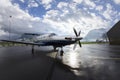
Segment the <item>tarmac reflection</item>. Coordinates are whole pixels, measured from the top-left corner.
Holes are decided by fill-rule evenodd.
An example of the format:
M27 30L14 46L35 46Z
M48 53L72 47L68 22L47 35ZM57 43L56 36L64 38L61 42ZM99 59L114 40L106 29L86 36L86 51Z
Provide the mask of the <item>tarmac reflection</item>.
M0 50L0 71L1 77L0 75L0 80L43 80L119 80L120 72L119 67L120 69L120 46L112 46L105 44L91 44L87 45L82 45L82 48L76 47L75 51L74 49L73 51L73 45L64 47L64 55L61 57L58 51L54 52L52 47L35 47L35 55L33 56L31 56L31 46L25 47L27 46L21 46L5 47L1 47Z
M94 80L112 80L116 79L114 80L120 80L118 79L117 78L120 73L120 71L118 67L120 67L120 57L119 57L120 55L116 53L120 53L120 50L118 50L119 46L115 47L117 46L113 46L105 45L106 44L101 45L95 44L97 45L83 45L83 47L82 48L78 48L75 50L72 49L72 47L66 49L65 53L63 57L63 61L62 59L63 64L65 64L71 67L70 70L77 76L83 76L89 78L87 79L92 78Z

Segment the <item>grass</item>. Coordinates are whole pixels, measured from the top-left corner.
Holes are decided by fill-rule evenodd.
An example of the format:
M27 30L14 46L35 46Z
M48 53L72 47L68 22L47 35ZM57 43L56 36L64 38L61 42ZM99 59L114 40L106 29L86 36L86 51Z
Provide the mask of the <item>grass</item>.
M107 42L81 42L81 44L105 44L109 42Z
M11 46L23 46L24 44L13 43L9 42L0 42L0 46L6 47Z

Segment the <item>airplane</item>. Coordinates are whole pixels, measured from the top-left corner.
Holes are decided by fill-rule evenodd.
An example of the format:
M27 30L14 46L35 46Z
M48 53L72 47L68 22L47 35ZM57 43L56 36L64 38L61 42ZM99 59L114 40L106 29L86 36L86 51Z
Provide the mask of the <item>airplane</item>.
M54 50L55 51L57 47L61 48L60 55L62 56L64 52L63 49L63 47L67 45L74 44L75 43L74 47L72 48L75 49L77 44L78 43L81 48L81 42L79 41L83 38L81 37L80 36L81 32L80 30L78 34L75 28L73 28L74 34L75 32L76 37L64 37L62 38L55 35L57 34L53 33L52 33L48 35L44 36L40 34L30 33L24 33L24 35L29 35L33 36L32 39L26 40L27 39L15 40L2 40L0 41L7 42L16 43L30 45L32 46L32 54L34 54L34 46L53 46Z

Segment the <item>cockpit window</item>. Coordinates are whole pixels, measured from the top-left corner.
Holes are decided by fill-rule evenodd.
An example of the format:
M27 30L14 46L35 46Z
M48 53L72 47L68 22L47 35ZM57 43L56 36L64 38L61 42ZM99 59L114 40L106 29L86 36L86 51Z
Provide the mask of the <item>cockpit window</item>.
M51 37L57 35L54 33L52 33L48 36Z

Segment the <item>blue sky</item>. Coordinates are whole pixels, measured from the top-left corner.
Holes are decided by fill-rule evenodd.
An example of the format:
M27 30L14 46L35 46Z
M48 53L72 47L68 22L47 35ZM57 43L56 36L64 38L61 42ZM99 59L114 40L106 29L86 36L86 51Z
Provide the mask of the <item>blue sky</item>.
M60 2L64 2L68 3L68 4L72 2L71 0L54 0L50 3L51 5L52 6L48 9L45 9L44 5L42 4L40 0L12 0L12 4L16 4L15 3L19 5L20 9L25 10L23 11L28 10L28 13L33 16L35 17L38 16L36 17L41 17L42 19L43 15L45 15L47 11L55 9L56 9L60 10L57 8L57 6ZM104 7L103 10L107 9L106 8L106 4L108 3L114 7L112 8L116 11L120 11L120 7L119 9L120 5L118 4L117 6L116 3L115 4L113 0L93 0L97 7L97 5L102 5ZM85 7L88 8L88 7L81 3L82 4L77 5L77 7L81 9ZM94 12L97 14L99 14L95 9L91 9L93 10L89 9L89 11ZM37 6L34 6L34 4L37 4ZM28 6L31 4L31 7ZM23 1L25 2L22 2Z
M52 32L63 35L74 35L73 32L73 28L74 26L77 30L81 30L82 32L81 36L82 34L83 38L90 30L103 28L107 30L106 31L110 29L116 22L120 20L120 0L1 0L0 3L0 34L1 32L0 36L5 36L9 34L9 32L14 35L14 34L19 33L31 32L35 33L39 33L43 32L47 33ZM10 27L12 27L11 30L12 28L11 33L9 30ZM8 16L12 16L11 18Z

